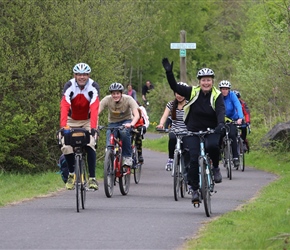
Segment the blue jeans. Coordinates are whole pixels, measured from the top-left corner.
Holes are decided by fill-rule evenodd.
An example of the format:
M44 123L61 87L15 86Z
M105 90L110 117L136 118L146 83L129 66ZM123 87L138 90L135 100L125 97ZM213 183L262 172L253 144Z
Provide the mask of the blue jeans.
M120 138L122 142L122 156L125 157L131 157L132 153L131 140L131 132L130 134L131 129L127 128L125 128L119 131L119 132ZM123 121L114 123L110 123L109 122L108 127L117 127L122 125L126 123L130 123L132 121L130 120L125 120ZM106 144L107 146L110 145L110 135L111 131L109 130L107 130L106 135ZM115 137L118 137L117 133L118 131L115 131Z

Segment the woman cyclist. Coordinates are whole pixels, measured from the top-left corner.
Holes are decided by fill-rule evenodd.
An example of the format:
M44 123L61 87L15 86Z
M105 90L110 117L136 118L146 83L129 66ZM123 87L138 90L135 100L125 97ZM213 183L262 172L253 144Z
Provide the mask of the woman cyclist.
M215 73L210 68L204 68L198 71L197 76L199 82L199 86L185 86L177 84L172 70L173 62L171 65L166 57L162 61L163 66L166 71L167 80L172 90L185 97L188 102L184 107L184 120L188 130L193 132L204 131L208 129L208 128L215 129L215 133L209 134L205 137L206 141L206 151L209 155L213 164L213 170L215 183L220 183L222 179L219 166L219 161L220 149L219 144L220 138L224 125L225 109L223 99L220 91L213 86ZM192 203L200 202L199 185L199 172L198 159L200 152L200 139L196 136L189 136L187 139L187 144L189 148L190 160L190 167L188 171L188 184L193 188L192 197Z
M184 96L182 96L175 92L174 95L175 95L175 99L174 100L167 103L166 107L158 125L157 124L156 128L163 129L165 128L164 125L166 121L170 114L172 122L171 127L173 129L177 128L182 129L187 129L185 124L183 120L184 111L183 108L184 106L187 102ZM173 132L169 132L168 151L169 158L165 166L165 170L168 171L172 171L174 154L175 147L177 140L176 136ZM177 84L188 86L187 84L182 82L178 82Z
M237 124L242 124L243 119L244 115L243 117L242 107L236 95L233 91L229 90L231 89L231 84L230 82L226 80L222 80L219 84L219 88L222 93L225 105L226 113L226 117L233 121L236 121ZM235 124L229 124L230 129L229 136L232 140L232 147L233 157L234 167L238 169L239 165L239 155L237 145L237 129Z

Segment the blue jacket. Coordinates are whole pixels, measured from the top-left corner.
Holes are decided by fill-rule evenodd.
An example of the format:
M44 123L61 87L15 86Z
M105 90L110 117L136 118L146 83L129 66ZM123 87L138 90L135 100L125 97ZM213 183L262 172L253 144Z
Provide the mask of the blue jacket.
M235 93L231 91L230 90L228 95L223 97L226 111L226 117L227 117L233 120L244 119L244 117L241 104L237 97Z

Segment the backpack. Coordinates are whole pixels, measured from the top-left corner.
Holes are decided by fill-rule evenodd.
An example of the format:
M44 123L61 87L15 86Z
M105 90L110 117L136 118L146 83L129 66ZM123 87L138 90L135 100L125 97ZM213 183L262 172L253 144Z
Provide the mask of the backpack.
M63 153L60 157L58 162L59 172L61 174L62 180L63 180L65 184L66 183L68 178L69 173L68 166L64 155Z
M135 127L141 126L145 126L146 128L146 130L149 126L149 118L147 114L146 110L143 106L139 106L138 110L140 117L140 118L135 125Z

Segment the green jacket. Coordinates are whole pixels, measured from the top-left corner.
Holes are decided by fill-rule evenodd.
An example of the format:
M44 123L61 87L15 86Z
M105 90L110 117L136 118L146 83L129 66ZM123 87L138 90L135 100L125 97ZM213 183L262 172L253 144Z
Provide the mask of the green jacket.
M192 89L190 99L188 103L184 106L184 113L183 120L185 121L190 109L190 105L192 105L197 99L199 95L201 89L200 86L195 86L197 87L192 87ZM221 93L217 88L213 86L212 88L210 100L211 106L213 109L214 111L215 109L215 104L216 100Z

